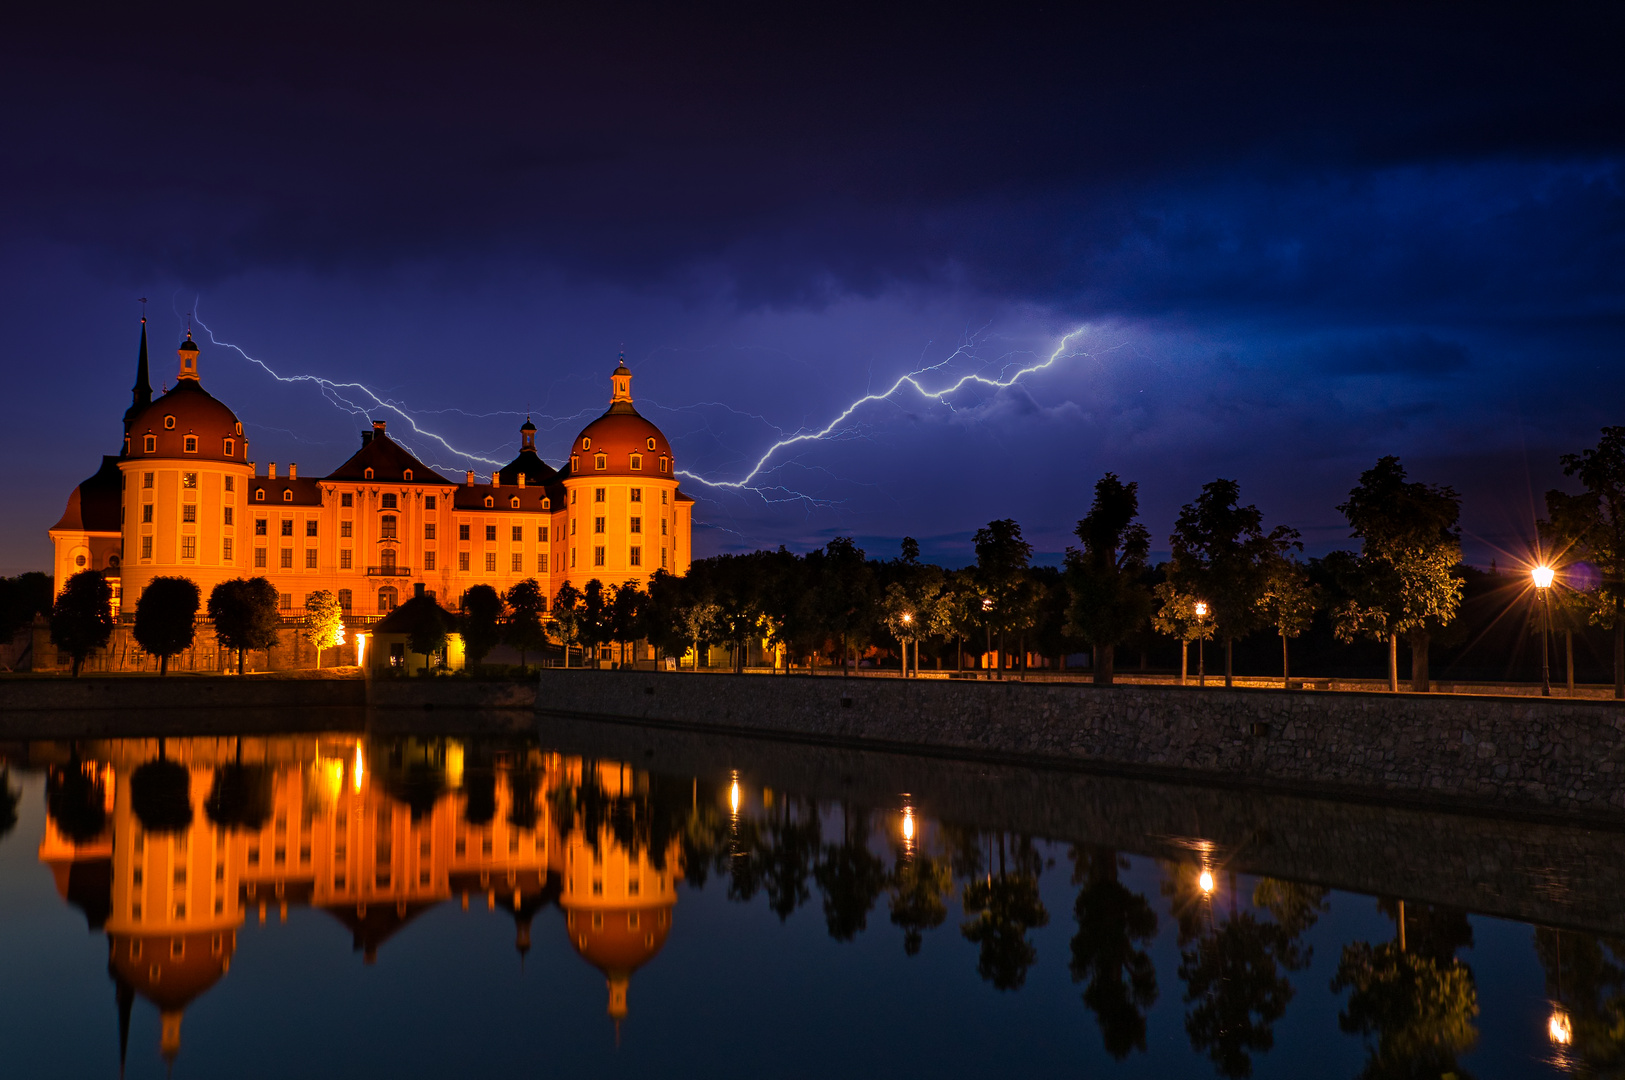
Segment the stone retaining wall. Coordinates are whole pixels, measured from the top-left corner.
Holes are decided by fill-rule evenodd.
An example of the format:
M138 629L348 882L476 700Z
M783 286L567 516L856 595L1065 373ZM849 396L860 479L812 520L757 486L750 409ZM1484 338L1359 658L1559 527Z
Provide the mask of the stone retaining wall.
M1086 764L1172 777L1187 774L1304 790L1378 792L1415 799L1625 817L1625 707L1612 702L1398 694L1040 684L789 676L692 676L687 674L548 670L542 673L537 707L550 712L678 723L692 727L1002 759Z

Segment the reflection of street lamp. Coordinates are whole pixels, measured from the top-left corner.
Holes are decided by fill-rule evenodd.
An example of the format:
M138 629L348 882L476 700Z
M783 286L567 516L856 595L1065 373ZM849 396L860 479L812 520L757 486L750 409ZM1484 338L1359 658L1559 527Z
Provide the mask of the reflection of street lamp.
M734 771L730 789L730 806L733 817L737 818L741 799L740 789L737 777L738 773Z
M1542 616L1542 696L1551 697L1551 690L1549 670L1549 643L1550 625L1548 599L1548 593L1554 579L1554 571L1550 566L1543 564L1532 568L1531 575L1540 599Z
M1194 610L1198 623L1199 634L1198 638L1199 658L1199 687L1205 687L1204 638L1201 625L1208 613L1208 605L1202 601L1196 601ZM1208 879L1211 883L1211 875L1207 874Z
M1205 868L1201 870L1198 879L1199 888L1205 896L1210 896L1215 888L1215 879L1210 869Z
M1571 1019L1565 1010L1559 1005L1555 1005L1548 1021L1548 1035L1551 1042L1558 1046L1568 1046L1572 1041L1573 1036Z

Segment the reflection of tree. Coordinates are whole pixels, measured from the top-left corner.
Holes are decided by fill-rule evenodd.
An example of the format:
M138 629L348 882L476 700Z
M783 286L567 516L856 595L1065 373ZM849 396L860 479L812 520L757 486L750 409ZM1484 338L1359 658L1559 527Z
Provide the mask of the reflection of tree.
M1194 1049L1205 1050L1222 1075L1234 1077L1251 1076L1253 1052L1265 1052L1273 1047L1273 1025L1283 1014L1295 991L1279 968L1298 966L1295 943L1276 924L1259 920L1250 912L1232 913L1228 919L1196 938L1193 948L1182 950L1179 977L1186 981L1186 1029Z
M190 800L190 771L184 766L161 758L149 761L132 771L130 782L131 808L146 830L153 833L172 833L185 831L192 824L193 812ZM160 741L160 756L164 748Z
M1619 1076L1625 1068L1625 942L1577 933L1536 928L1535 949L1546 974L1546 994L1569 1014L1572 1041L1564 1053L1577 1075Z
M1028 969L1036 959L1036 950L1027 937L1028 929L1046 925L1049 917L1040 897L1037 880L1042 861L1028 837L1018 838L1007 853L1007 838L999 833L996 860L999 871L968 883L963 891L966 915L974 916L960 926L964 937L979 945L978 973L1000 990L1017 989L1022 986Z
M66 766L52 768L47 777L47 813L63 837L75 844L88 844L97 839L106 828L106 792L100 773L93 765L81 762L76 753Z
M890 921L904 930L904 954L911 956L918 955L922 944L922 932L939 926L946 920L948 899L952 891L952 876L949 861L944 858L932 858L913 851L899 850L897 862L890 879Z
M886 885L887 876L882 860L869 851L867 844L870 832L868 812L843 805L843 829L840 843L825 846L813 874L823 896L823 906L829 935L837 941L849 941L866 926L867 915Z
M12 787L9 768L0 765L0 840L15 828L18 821L17 809L21 796L21 790Z
M1298 938L1316 923L1320 915L1329 909L1328 888L1264 877L1257 881L1253 894L1253 904L1266 910L1285 934L1291 938ZM1304 945L1301 955L1301 964L1293 970L1308 966L1313 950Z
M1156 972L1149 954L1134 943L1147 943L1155 937L1159 920L1142 894L1130 892L1119 880L1118 873L1129 864L1110 849L1087 850L1073 847L1074 881L1082 885L1074 908L1079 929L1071 942L1070 972L1074 981L1088 980L1082 1000L1096 1015L1107 1051L1120 1060L1133 1049L1145 1050L1146 1013L1157 999Z
M508 774L510 801L507 822L519 829L534 830L538 820L538 803L542 780L540 773L526 763L511 770Z
M1463 912L1456 909L1383 899L1378 907L1396 920L1396 940L1378 946L1360 940L1344 947L1331 988L1335 993L1351 990L1347 1007L1338 1015L1341 1030L1376 1040L1361 1076L1372 1080L1453 1074L1464 1076L1455 1059L1475 1045L1476 990L1471 970L1455 958L1455 950L1472 944L1472 930Z
M464 800L464 820L469 826L482 827L490 824L496 816L496 773L490 766L465 770L463 779Z
M272 814L274 776L269 768L256 765L243 765L238 762L219 767L215 770L210 793L205 802L206 817L220 828L250 832L262 829Z
M385 792L392 798L408 807L412 823L416 823L432 811L437 802L449 790L445 773L446 740L442 738L425 739L405 738L375 747L372 756L383 761L383 766L379 771Z
M758 836L759 842L755 856L761 871L761 879L770 907L783 921L811 896L807 883L821 844L821 824L815 803L796 804L793 799L785 798L780 801L778 813Z

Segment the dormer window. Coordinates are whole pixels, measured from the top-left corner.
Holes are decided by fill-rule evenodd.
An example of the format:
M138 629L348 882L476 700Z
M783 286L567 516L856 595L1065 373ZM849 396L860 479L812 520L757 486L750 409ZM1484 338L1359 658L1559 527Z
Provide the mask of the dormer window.
M242 425L240 421L235 424L235 434L241 437L242 433Z
M284 489L282 495L284 502L291 502L293 497L291 489Z
M583 436L581 450L591 450L591 439Z
M370 467L364 470L364 479L370 480L374 478L374 470Z
M657 444L655 438L652 437L647 440L647 448L650 452L657 450Z
M145 453L152 453L156 451L156 436L148 433L144 438L143 448Z
M520 499L516 496L511 498L510 505L512 509L520 509Z
M660 459L660 472L664 474L669 472L669 459L663 455Z
M607 455L602 453L598 453L595 459L595 466L597 470L602 471L607 468Z
M572 472L579 471L579 461L578 456L573 454L570 461L570 467Z
M183 452L188 453L197 453L198 445L197 437L193 435L186 435L183 440Z
M257 488L255 491L255 497L256 501L264 501L265 493L263 488Z
M235 440L231 438L225 438L223 445L223 452L224 456L229 457L234 456Z
M131 440L129 436L126 436L124 440L124 450L125 456L129 456L131 452Z
M165 416L164 423L164 428L167 430L173 430L176 425L176 419L173 415Z
M630 468L634 471L641 471L642 455L637 453L630 454Z
M545 497L541 499L541 507L544 511L550 509L550 498Z
M405 469L403 475L404 480L409 481L413 480L413 474L411 469Z
M494 507L494 499L490 496L486 496L484 500L484 505L486 508L490 508Z

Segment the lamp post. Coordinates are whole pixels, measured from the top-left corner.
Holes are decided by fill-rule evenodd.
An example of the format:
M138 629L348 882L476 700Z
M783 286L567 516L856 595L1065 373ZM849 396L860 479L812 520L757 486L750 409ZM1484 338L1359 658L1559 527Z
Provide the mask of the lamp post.
M1205 636L1202 632L1202 624L1208 613L1208 605L1202 601L1197 601L1194 608L1198 624L1199 635L1198 642L1199 657L1198 662L1198 673L1199 687L1205 688L1204 640Z
M992 680L994 676L992 669L991 622L991 612L994 606L992 598L983 598L982 603L982 609L984 613L984 622L987 639L987 647L984 656L988 658L989 666L988 679Z
M900 639L902 653L901 658L901 676L905 679L909 677L908 656L908 640L906 636ZM906 633L912 629L913 614L905 611L900 618Z
M1531 575L1540 599L1542 620L1541 634L1542 646L1542 696L1551 697L1551 690L1549 668L1549 639L1550 627L1548 593L1554 577L1554 571L1549 565L1541 564L1532 569Z

